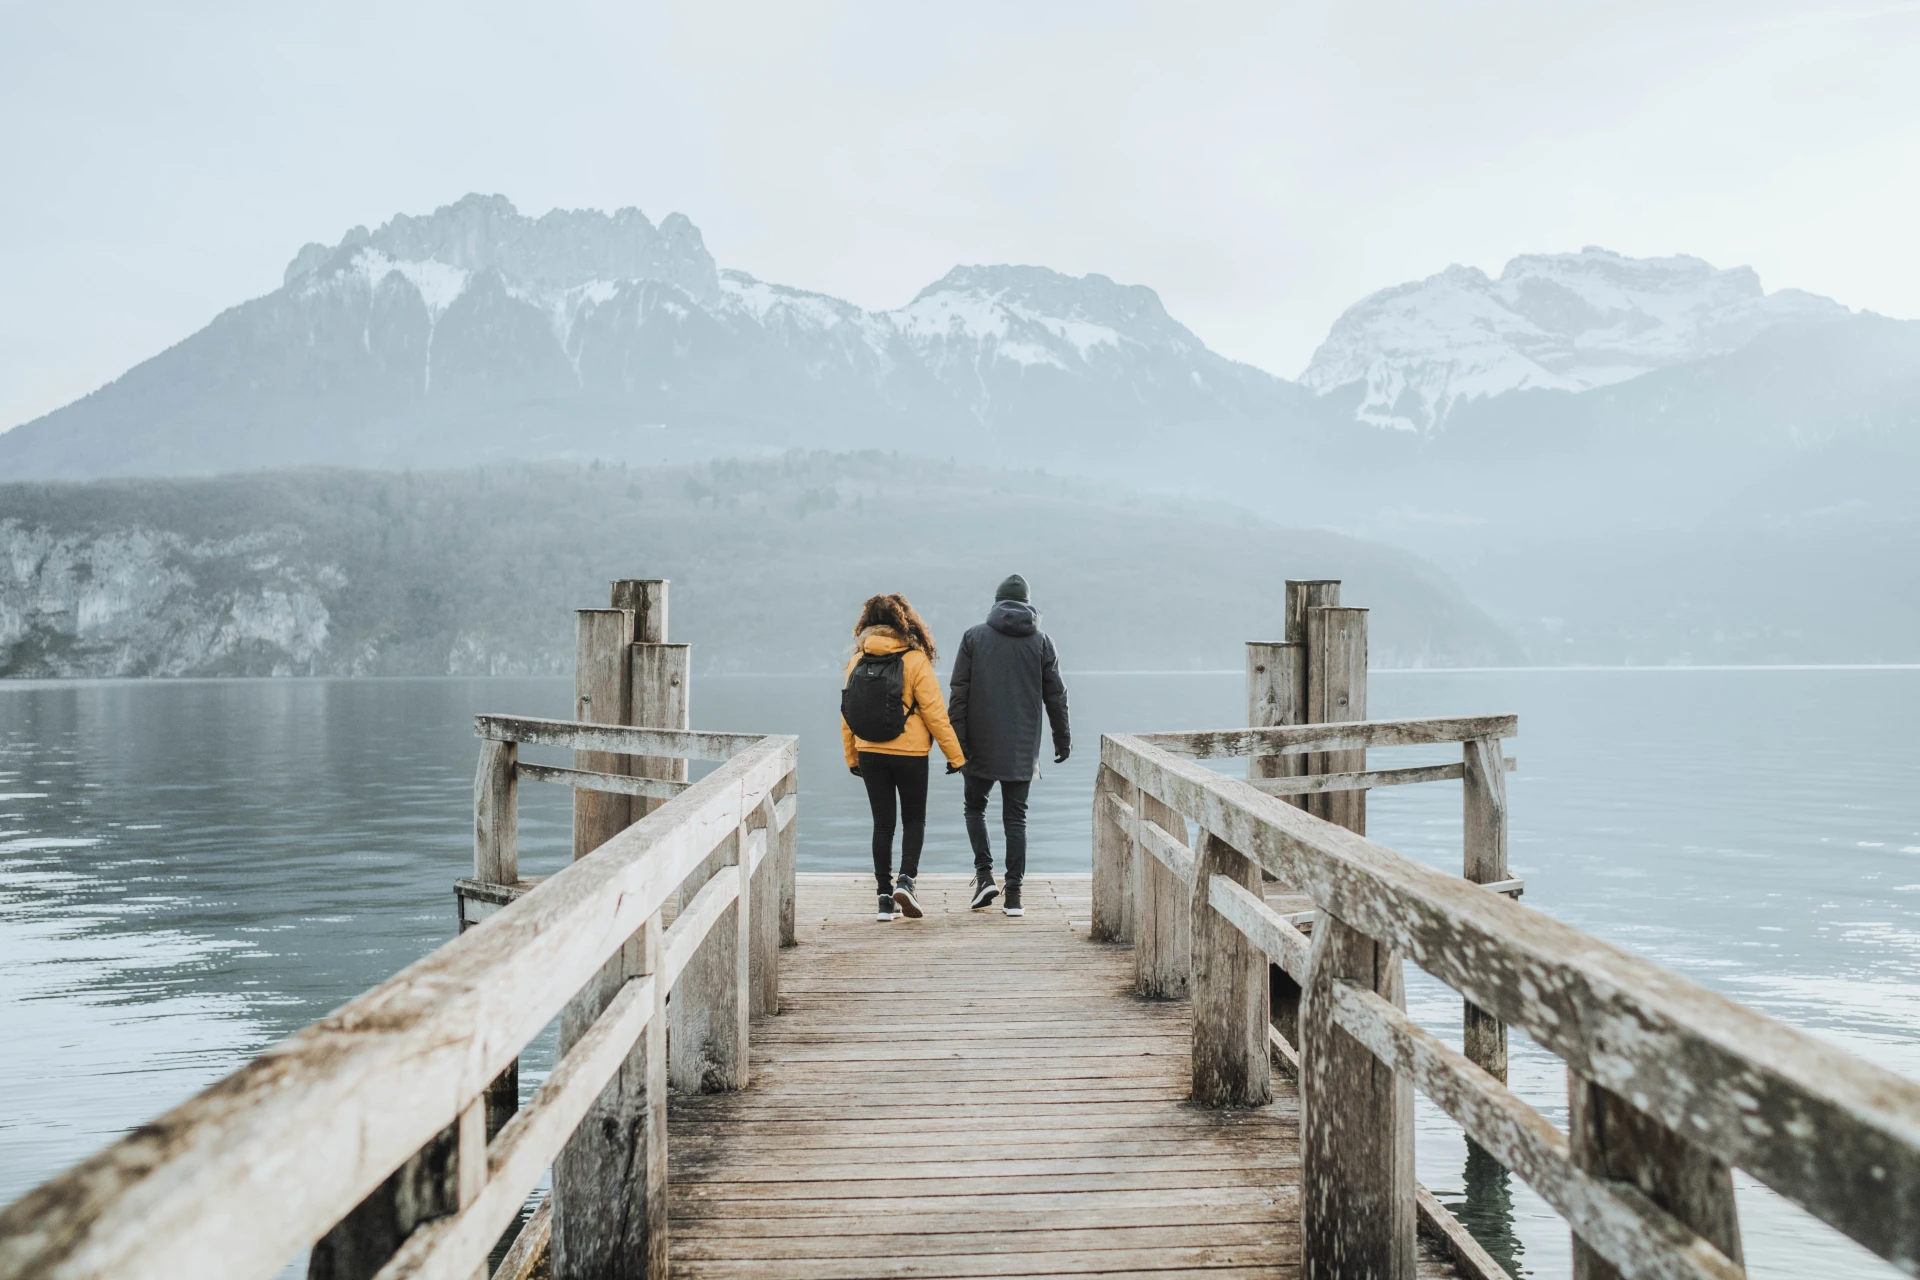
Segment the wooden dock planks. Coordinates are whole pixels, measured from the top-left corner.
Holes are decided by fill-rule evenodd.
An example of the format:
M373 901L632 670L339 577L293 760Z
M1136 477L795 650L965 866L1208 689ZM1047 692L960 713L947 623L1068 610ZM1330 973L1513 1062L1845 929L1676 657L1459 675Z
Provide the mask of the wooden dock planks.
M866 1277L1196 1276L1245 1278L1298 1276L1298 1115L1292 1088L1277 1080L1275 1103L1252 1111L1191 1107L1187 1004L1135 998L1130 949L1088 941L1089 877L1035 876L1026 883L1026 917L969 911L965 876L923 876L924 919L876 923L869 875L807 875L798 877L797 947L783 953L782 1014L753 1024L752 1087L741 1093L674 1097L670 1140L672 1275L690 1280L853 1280ZM1452 1274L1423 1259L1422 1276Z

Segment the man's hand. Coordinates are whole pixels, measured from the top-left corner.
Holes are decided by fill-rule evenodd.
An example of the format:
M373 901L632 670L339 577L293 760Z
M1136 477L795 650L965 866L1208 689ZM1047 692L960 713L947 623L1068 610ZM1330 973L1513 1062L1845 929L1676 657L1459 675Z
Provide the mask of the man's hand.
M1057 747L1054 759L1054 764L1061 764L1067 761L1071 752L1070 746L1063 745Z
M962 771L963 766L947 763L945 770L946 775L950 776Z
M858 777L862 777L860 768L857 766L849 766L849 771L852 776Z

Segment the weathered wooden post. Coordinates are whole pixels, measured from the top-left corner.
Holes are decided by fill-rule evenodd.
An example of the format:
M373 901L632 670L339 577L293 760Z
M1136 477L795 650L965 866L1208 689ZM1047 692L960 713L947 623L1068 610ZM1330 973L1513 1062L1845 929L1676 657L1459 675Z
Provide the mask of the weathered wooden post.
M475 880L489 885L516 886L519 878L517 858L517 743L483 740L475 779ZM490 1085L484 1094L487 1137L497 1134L519 1107L518 1061L517 1057ZM460 901L460 933L469 927L465 903Z
M1297 723L1312 723L1320 720L1310 699L1310 685L1313 660L1309 632L1309 614L1312 609L1337 607L1340 603L1341 582L1337 580L1288 580L1285 585L1285 636L1287 642L1301 646L1301 666L1296 675L1295 691L1299 698ZM1331 772L1328 753L1306 753L1295 756L1290 776ZM1298 797L1292 803L1317 816L1327 817L1327 798L1324 793Z
M1412 1084L1334 1024L1329 999L1333 981L1348 980L1404 1008L1404 981L1400 956L1324 909L1316 920L1300 1016L1303 1275L1309 1280L1370 1276L1374 1280L1413 1280L1417 1247ZM1309 655L1307 723L1336 723L1366 719L1367 610L1334 606L1307 607L1306 632ZM1325 793L1327 819L1358 833L1365 833L1365 791ZM1327 752L1326 772L1364 770L1365 751Z
M1264 885L1259 866L1217 837L1202 830L1197 841L1195 875L1190 904L1192 1023L1192 1100L1206 1106L1259 1106L1271 1101L1267 959L1238 928L1212 906L1209 896L1213 878L1219 875L1259 896Z
M576 721L609 724L628 724L630 677L627 653L633 637L634 613L625 609L576 610L577 634L574 717ZM573 855L578 860L626 828L631 819L630 796L578 788L574 791ZM606 752L575 751L575 769L622 775L629 772L629 757Z
M667 1275L667 1055L664 987L656 984L654 1013L648 1027L554 1160L551 1258L554 1280L663 1280ZM660 971L663 927L658 913L609 962L563 1013L560 1031L560 1054L572 1047L629 980Z
M1328 606L1308 608L1306 615L1308 666L1306 723L1338 723L1367 719L1367 609ZM1361 835L1366 833L1366 791L1360 790L1325 792L1315 798L1323 802L1317 812L1327 820ZM1358 772L1366 769L1366 753L1362 749L1318 754L1324 764L1310 772Z
M611 1280L615 1277L666 1275L666 1096L665 990L656 988L656 1018L555 1160L551 1246L555 1280ZM615 724L647 723L636 719L636 674L646 682L638 707L650 710L660 684L654 667L634 661L637 620L646 617L649 630L665 623L665 583L623 582L612 585L613 609L577 611L579 636L576 675L576 720ZM559 1052L565 1054L629 980L658 971L663 926L658 914L615 954L591 983L568 1004L560 1021ZM650 809L647 798L575 790L574 857L586 856ZM615 774L635 773L633 758L609 753L576 752L576 768Z
M1136 986L1141 996L1175 1000L1189 993L1191 909L1189 887L1146 848L1138 831L1149 820L1165 830L1177 844L1188 845L1188 831L1184 815L1136 787L1132 790L1136 829L1134 873Z
M709 877L736 876L739 889L675 983L670 1009L670 1083L679 1091L710 1093L741 1089L749 1083L748 1034L750 1004L751 904L749 829L743 822L702 866L707 875L689 877L695 891L682 904L683 909Z
M793 947L796 943L796 875L798 820L797 814L779 834L778 854L779 916L778 924L780 947ZM799 790L796 764L784 783L781 797L783 801L791 797L797 804Z
M779 1010L780 889L777 799L771 790L755 814L753 821L764 842L760 865L751 873L749 913L751 941L749 968L751 995L749 1011L752 1015L777 1014Z
M1127 802L1129 785L1114 771L1102 763L1097 774L1092 813L1092 867L1090 936L1096 941L1129 942L1133 940L1133 868L1132 843L1126 831L1117 823L1112 806L1113 801Z
M315 1243L309 1254L307 1280L371 1280L418 1225L458 1211L462 1179L459 1171L462 1126L458 1121L440 1133ZM478 1155L484 1169L484 1149Z
M668 643L668 580L622 580L612 583L611 594L616 606L631 611L634 623L630 646L627 697L622 723L645 727L684 730L690 727L690 645ZM689 776L686 758L658 757L630 757L624 770L632 775L685 782ZM662 797L633 797L632 819L637 820L666 803Z
M1569 1136L1576 1166L1592 1176L1632 1185L1739 1265L1744 1261L1732 1181L1728 1167L1618 1096L1569 1070ZM1620 1280L1622 1274L1573 1234L1574 1280Z
M1469 739L1463 746L1463 877L1476 883L1493 883L1508 879L1507 809L1504 766L1499 738ZM1499 1020L1466 1000L1463 1009L1463 1054L1503 1083L1508 1077L1507 1029Z
M1417 1247L1412 1083L1333 1023L1329 988L1336 979L1353 982L1404 1008L1404 987L1399 957L1322 908L1315 922L1301 1016L1302 1275L1308 1280L1348 1280L1351 1276L1384 1280L1414 1280Z
M1287 582L1286 637L1284 642L1248 642L1246 648L1248 723L1251 728L1301 724L1306 704L1308 654L1304 636L1305 608L1294 608L1295 599L1307 600L1306 586L1337 588L1339 584ZM1297 1050L1300 989L1298 983L1278 965L1268 965L1269 1021ZM1256 755L1248 761L1248 778L1256 779L1300 776L1308 765L1304 754ZM1305 797L1285 797L1288 803L1303 808Z

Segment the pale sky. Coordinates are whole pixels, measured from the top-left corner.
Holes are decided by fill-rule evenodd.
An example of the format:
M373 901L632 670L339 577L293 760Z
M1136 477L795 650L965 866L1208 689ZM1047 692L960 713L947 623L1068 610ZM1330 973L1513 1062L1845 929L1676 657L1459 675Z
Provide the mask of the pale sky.
M1295 377L1337 314L1369 291L1465 262L1495 273L1510 255L1600 245L1638 256L1685 252L1895 316L1920 316L1920 3L1650 3L1007 3L539 3L46 3L0 0L0 428L81 396L243 300L272 290L299 245L479 192L507 194L522 211L637 205L656 221L677 209L694 220L720 264L875 307L898 306L957 262L1025 262L1148 285L1216 351Z

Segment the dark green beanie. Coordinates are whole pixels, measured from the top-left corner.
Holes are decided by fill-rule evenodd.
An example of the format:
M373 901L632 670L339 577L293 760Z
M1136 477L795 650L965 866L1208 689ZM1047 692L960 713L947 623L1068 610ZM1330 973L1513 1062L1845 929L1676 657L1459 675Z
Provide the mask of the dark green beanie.
M997 588L995 596L996 602L1006 600L1029 601L1029 591L1027 583L1021 575L1014 574L1007 577Z

